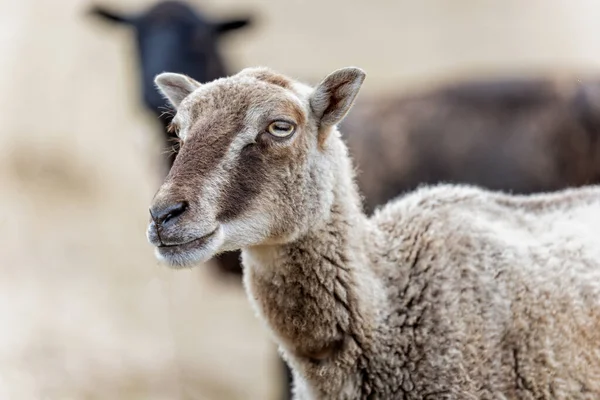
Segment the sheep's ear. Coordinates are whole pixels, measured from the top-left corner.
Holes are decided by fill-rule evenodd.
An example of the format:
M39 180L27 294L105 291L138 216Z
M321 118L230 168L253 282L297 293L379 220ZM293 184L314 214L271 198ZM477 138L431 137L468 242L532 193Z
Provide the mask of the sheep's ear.
M112 23L125 24L129 24L132 22L133 18L109 10L99 5L95 5L90 8L88 12L89 14L103 19Z
M159 90L169 101L175 108L178 108L184 98L201 86L201 84L195 80L183 74L171 73L161 73L155 77L155 83Z
M233 31L251 25L253 18L247 17L245 18L233 19L219 22L215 24L215 31L219 34L221 34Z
M316 88L310 98L310 105L313 113L320 122L320 126L329 127L335 125L341 121L350 109L358 93L366 75L362 69L354 67L347 67L335 71L328 75Z

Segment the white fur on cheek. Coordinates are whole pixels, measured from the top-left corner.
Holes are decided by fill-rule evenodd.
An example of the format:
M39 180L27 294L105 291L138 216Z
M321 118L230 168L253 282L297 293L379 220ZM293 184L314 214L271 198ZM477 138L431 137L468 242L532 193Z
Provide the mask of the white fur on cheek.
M268 237L270 233L270 228L272 224L271 216L264 213L256 213L241 217L235 220L222 224L222 229L224 233L224 240L221 251L227 251L238 250L244 247L262 244Z
M232 168L238 161L241 152L244 147L248 144L253 142L257 132L251 127L243 131L238 133L234 139L231 143L229 147L226 155L223 160L221 165L227 170Z

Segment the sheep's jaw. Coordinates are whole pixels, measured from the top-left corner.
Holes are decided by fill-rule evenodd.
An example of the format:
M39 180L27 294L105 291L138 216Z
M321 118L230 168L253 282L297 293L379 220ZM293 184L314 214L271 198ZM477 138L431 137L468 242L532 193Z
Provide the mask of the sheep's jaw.
M190 267L196 265L206 262L218 253L223 242L223 230L221 226L216 227L215 229L205 234L198 235L191 237L186 237L179 240L174 240L171 238L169 242L164 243L158 235L155 228L150 224L147 235L149 241L155 248L155 255L157 259L171 267L176 268Z

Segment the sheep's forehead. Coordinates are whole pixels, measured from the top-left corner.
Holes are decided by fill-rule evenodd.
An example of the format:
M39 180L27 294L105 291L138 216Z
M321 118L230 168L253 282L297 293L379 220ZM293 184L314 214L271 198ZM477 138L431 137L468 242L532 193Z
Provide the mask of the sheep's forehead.
M283 87L259 80L250 76L235 77L222 79L203 85L187 97L181 104L177 113L178 122L183 125L192 126L204 120L226 120L227 125L239 127L255 125L262 118L290 117L298 123L303 123L306 117L308 102L304 95L305 93L294 90L295 86Z

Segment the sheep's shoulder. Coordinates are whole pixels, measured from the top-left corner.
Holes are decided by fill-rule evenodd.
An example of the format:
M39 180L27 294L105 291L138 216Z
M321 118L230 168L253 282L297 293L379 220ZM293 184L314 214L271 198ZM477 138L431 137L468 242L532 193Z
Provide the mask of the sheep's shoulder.
M390 202L383 207L375 211L372 220L383 234L387 242L404 241L409 237L426 237L432 240L437 238L445 240L450 236L456 236L459 226L461 234L469 234L471 227L476 225L487 217L484 211L487 192L471 186L443 185L436 185L423 187L395 200Z

